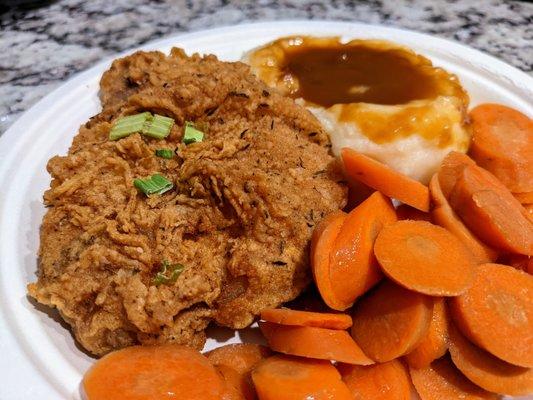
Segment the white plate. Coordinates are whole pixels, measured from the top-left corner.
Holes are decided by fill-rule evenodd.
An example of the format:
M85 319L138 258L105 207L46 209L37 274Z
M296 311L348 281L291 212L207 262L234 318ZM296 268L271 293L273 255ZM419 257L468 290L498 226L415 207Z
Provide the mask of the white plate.
M79 399L79 384L83 374L93 360L79 350L68 330L42 308L37 307L27 299L25 285L36 278L36 256L39 240L39 225L45 210L42 203L42 193L48 188L50 179L45 168L48 159L54 155L66 153L77 128L100 109L97 94L100 75L109 67L110 59L70 80L27 111L0 139L0 377L0 399ZM422 34L402 30L353 23L313 21L283 21L229 27L171 37L141 47L166 52L173 46L183 47L187 52L213 53L223 60L238 60L245 51L281 36L292 34L339 35L346 39L357 38L377 38L391 40L408 46L431 59L437 65L457 74L470 94L473 105L480 102L500 102L516 108L533 116L533 78L494 58L459 44ZM214 347L218 341L239 341L242 335L230 333L208 341L207 348Z

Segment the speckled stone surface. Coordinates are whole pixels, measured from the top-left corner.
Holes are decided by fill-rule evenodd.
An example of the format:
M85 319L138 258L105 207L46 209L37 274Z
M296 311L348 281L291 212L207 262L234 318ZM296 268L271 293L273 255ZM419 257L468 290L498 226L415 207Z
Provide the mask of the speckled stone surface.
M263 0L255 1L233 0L173 0L161 1L139 0L59 0L34 9L1 9L0 20L0 133L6 129L21 113L72 75L115 53L161 37L178 33L246 22L287 19L323 19L364 22L411 29L455 40L491 54L533 75L533 3L518 1L486 0L393 0L351 1L343 0Z

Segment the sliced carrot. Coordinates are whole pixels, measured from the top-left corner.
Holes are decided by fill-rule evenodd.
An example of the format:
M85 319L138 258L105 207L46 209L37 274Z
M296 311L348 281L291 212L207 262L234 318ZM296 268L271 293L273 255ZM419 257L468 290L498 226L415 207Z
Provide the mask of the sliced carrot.
M446 352L448 348L448 319L445 301L443 298L435 298L432 319L428 332L416 348L405 356L405 360L411 367L418 368L424 368L428 366L435 360L443 356Z
M384 226L394 223L397 219L391 201L379 192L375 192L367 199L349 213L332 247L330 258L330 277L331 287L335 297L342 303L342 310L349 308L356 299L382 279L382 274L373 251L374 242L377 235Z
M398 220L421 220L431 222L431 214L424 212L412 207L405 204L401 204L396 208L396 212Z
M465 291L470 285L474 277L475 267L472 255L464 245L453 235L443 228L424 221L417 221L403 220L383 228L376 239L374 251L380 265L385 274L399 284L409 289L425 294L437 296L455 296Z
M261 319L266 321L284 325L306 326L333 329L347 329L352 326L352 320L350 316L346 314L322 313L312 312L293 310L285 308L279 309L266 309L261 312Z
M329 274L330 268L330 254L336 239L346 218L347 214L341 211L338 211L330 214L319 223L315 228L312 235L310 256L311 260L311 268L316 285L324 302L332 309L343 310L343 304L335 297L331 287L331 283Z
M131 400L167 398L168 393L179 393L181 399L211 399L216 400L220 399L225 390L223 381L215 369L204 356L195 350L184 346L174 345L163 345L161 346L134 346L110 353L97 361L85 375L83 382L83 388L89 400Z
M260 400L300 400L304 399L327 400L353 400L348 389L341 379L340 374L330 362L322 360L316 360L279 355L265 359L252 371L252 378Z
M263 359L272 355L271 349L261 345L245 343L240 344L232 344L219 347L205 354L209 361L216 366L224 365L234 369L241 374L249 372L255 365Z
M516 396L529 394L533 393L533 369L516 366L503 361L474 345L461 335L456 328L452 326L450 330L450 353L453 362L456 366L466 377L479 386L491 392Z
M440 187L438 176L436 173L430 181L430 194L434 205L431 212L434 223L448 230L460 240L471 252L475 259L476 263L484 263L496 261L498 255L497 251L486 245L473 235L467 227L463 223L451 208Z
M516 110L499 104L483 104L474 108L470 113L472 124L472 139L469 151L471 156L479 165L492 173L512 192L533 192L533 120Z
M225 383L225 390L221 400L253 400L257 398L251 380L251 376L241 374L234 369L225 365L220 365L215 367L222 377Z
M474 283L465 294L452 299L449 303L451 316L462 333L477 345L503 360L515 365L526 367L533 367L533 276L508 266L496 264L484 264L479 266Z
M385 363L366 366L362 366L346 364L341 364L337 366L341 374L343 379L355 400L388 400L392 399L397 400L410 400L411 387L410 378L406 368L399 360L393 360Z
M382 163L348 148L342 148L341 153L345 171L348 177L359 181L384 194L389 197L399 200L406 204L425 212L429 211L429 192L427 187L421 183L402 174L394 170Z
M258 322L261 330L271 348L275 351L287 354L311 358L329 360L334 360L347 363L361 365L368 365L374 363L363 352L346 331L312 327L294 326L283 325L267 322Z
M448 199L451 193L451 192L464 168L471 165L476 165L472 159L463 153L452 151L443 159L438 174L439 184L443 194Z
M419 395L422 400L496 400L500 397L493 393L488 392L474 384L460 373L447 356L433 362L429 367L420 369L410 368L410 373L412 381Z
M356 303L355 310L353 316L354 323L351 332L356 342L369 357L378 362L386 362L401 356L413 350L427 333L432 317L433 301L430 297L405 289L390 281L386 281Z
M272 355L272 351L265 346L254 344L243 343L239 344L232 344L219 347L205 354L210 362L214 365L224 378L229 387L228 392L235 397L235 391L247 400L252 400L256 398L255 391L251 379L250 372L254 366L264 359Z
M514 197L522 204L533 204L533 190L532 192L518 193L513 193Z
M510 252L528 255L533 255L533 226L526 216L526 212L521 205L512 195L503 184L487 171L477 166L469 166L464 168L450 196L450 204L454 210L461 218L467 227L473 231L475 235L490 245Z

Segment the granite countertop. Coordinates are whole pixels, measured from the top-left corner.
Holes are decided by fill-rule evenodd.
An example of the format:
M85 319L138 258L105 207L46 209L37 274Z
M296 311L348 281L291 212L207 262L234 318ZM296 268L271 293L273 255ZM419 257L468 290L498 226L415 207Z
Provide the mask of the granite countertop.
M533 3L518 1L486 0L374 0L361 2L344 0L259 0L255 1L235 0L112 0L60 0L49 1L46 5L30 9L9 9L0 2L0 134L26 109L77 72L88 68L102 59L115 53L161 37L178 33L246 22L286 19L325 19L362 22L413 29L458 41L491 54L533 75Z

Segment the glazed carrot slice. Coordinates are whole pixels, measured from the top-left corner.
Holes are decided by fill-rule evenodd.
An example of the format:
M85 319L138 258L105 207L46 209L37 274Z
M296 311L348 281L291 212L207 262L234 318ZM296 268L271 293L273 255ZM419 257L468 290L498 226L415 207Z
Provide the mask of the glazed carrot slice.
M471 165L476 165L472 159L463 153L452 151L442 161L438 174L439 184L443 194L444 194L445 198L449 198L451 192L464 168Z
M421 220L431 222L431 214L423 212L405 204L401 204L396 208L396 212L398 220Z
M287 354L311 358L329 360L334 360L347 363L361 365L368 365L374 363L363 352L346 331L311 327L281 325L268 322L259 322L260 328L270 347L275 351Z
M432 218L434 223L448 230L460 240L470 251L474 257L476 263L484 263L496 261L498 255L497 251L486 245L473 235L467 227L463 223L451 208L440 187L438 176L436 173L432 178L429 184L432 201L434 205L431 212Z
M350 316L346 314L322 313L312 312L293 310L285 308L279 309L266 309L261 312L261 319L266 320L264 321L285 325L303 326L345 330L352 326L352 320Z
M305 399L324 400L353 400L348 389L341 379L340 374L330 362L322 360L315 360L281 355L277 355L264 360L253 370L252 377L258 396L260 400L301 400Z
M474 345L461 335L456 328L452 326L450 330L450 354L453 362L456 366L466 377L479 386L491 392L516 396L529 394L533 393L533 369L516 366L501 360Z
M533 367L533 277L512 267L496 264L484 264L479 266L474 283L464 294L450 300L449 304L451 317L462 333L474 343L501 359L515 365L526 367Z
M134 400L167 398L168 393L180 393L180 399L211 399L216 400L220 399L225 390L223 381L218 373L205 357L195 350L184 346L174 345L164 345L162 346L134 346L110 353L97 361L85 375L83 382L83 388L89 400Z
M250 372L254 366L264 359L272 355L272 351L268 347L256 344L243 343L239 344L232 344L219 347L205 354L209 361L214 365L224 378L229 387L227 396L231 395L235 396L236 392L247 400L251 400L256 398L255 391L251 379Z
M464 245L453 235L443 228L424 221L417 221L403 220L383 228L376 239L374 251L380 265L385 274L399 284L409 289L425 294L437 296L455 296L464 292L471 284L474 277L475 267L472 255Z
M241 374L249 372L255 365L263 359L273 355L270 349L262 345L245 343L241 343L239 344L231 344L219 347L205 354L205 355L212 364L216 366L224 365L234 369Z
M528 255L533 255L533 226L526 216L526 212L521 205L512 195L503 184L487 171L477 166L469 166L464 168L450 196L450 204L454 210L461 218L467 227L478 237L490 245L510 252Z
M386 362L406 354L414 349L427 333L432 318L433 300L429 297L403 288L390 281L386 281L356 303L353 319L354 323L351 332L356 342L367 356L378 362Z
M348 148L342 148L341 153L346 175L350 178L357 180L365 184L389 197L399 200L406 204L425 212L429 211L429 192L427 187L419 182L404 175L394 170L382 163Z
M410 400L411 387L410 378L406 368L399 360L393 360L385 363L366 366L362 366L346 364L340 364L337 367L343 379L355 400L388 400L392 399L399 400Z
M225 383L225 389L221 400L252 400L256 399L255 390L251 381L251 375L247 374L248 375L241 374L234 369L225 365L214 366L222 377Z
M410 368L410 373L413 384L422 400L496 400L500 397L493 393L488 392L474 384L461 374L447 356L433 362L429 367L420 369Z
M356 299L381 280L382 274L373 251L374 242L377 235L384 226L389 225L397 220L391 201L379 192L375 192L367 199L349 213L342 226L332 247L330 258L330 277L331 287L335 297L341 302L343 310L351 306Z
M522 204L533 204L533 190L532 192L518 193L513 193L514 197Z
M406 362L412 367L417 368L423 368L427 367L435 360L443 356L446 352L448 348L448 319L445 301L443 298L435 298L432 319L427 334L412 352L408 353L405 357Z
M338 300L334 295L332 288L329 274L330 268L330 254L336 239L346 218L347 214L341 211L337 211L329 215L320 222L315 228L312 235L310 256L311 260L311 268L315 283L324 302L331 308L337 310L343 310L343 303Z
M533 120L516 110L499 104L483 104L474 108L470 113L472 124L472 139L469 151L471 156L478 165L488 170L494 175L512 192L533 192Z

